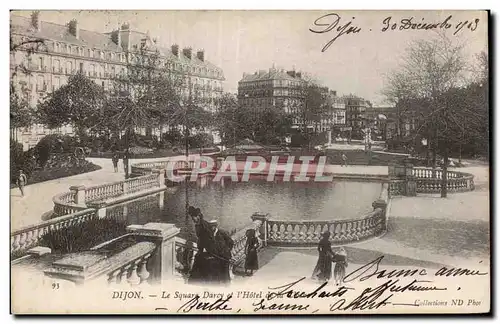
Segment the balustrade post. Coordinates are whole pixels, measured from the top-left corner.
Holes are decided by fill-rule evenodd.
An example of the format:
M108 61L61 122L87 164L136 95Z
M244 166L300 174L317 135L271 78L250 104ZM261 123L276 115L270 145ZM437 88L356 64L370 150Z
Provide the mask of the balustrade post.
M107 205L106 202L102 201L99 201L95 202L90 202L86 205L90 208L92 208L96 210L96 214L99 218L103 218L106 217L106 213L107 209L106 210Z
M164 178L165 171L162 169L155 169L154 168L153 173L156 174L158 181L158 187L160 188L164 186L165 186L165 176Z
M416 196L416 178L414 175L414 165L405 160L405 166L404 164L405 174L405 186L404 190L405 192L405 196Z
M71 189L69 190L75 193L74 196L74 204L79 205L85 205L85 190L86 190L85 186L81 185L77 185L79 186L72 186L68 189Z
M174 224L160 223L148 223L144 225L131 225L127 227L128 231L138 236L144 237L148 239L156 241L158 245L152 256L153 260L152 264L154 268L151 271L153 280L157 280L162 284L175 278L175 267L176 263L175 246L175 238L180 231Z
M382 229L385 230L386 230L387 225L386 227L387 218L386 214L387 210L387 202L383 200L379 199L375 201L372 204L373 209L375 210L379 207L382 211Z
M122 182L123 190L123 195L126 195L128 193L129 185L128 181L124 181Z
M267 246L268 235L267 230L267 224L270 217L270 215L268 214L264 214L254 213L251 217L252 221L260 220L262 222L259 231L259 236L262 237L263 245L264 247Z

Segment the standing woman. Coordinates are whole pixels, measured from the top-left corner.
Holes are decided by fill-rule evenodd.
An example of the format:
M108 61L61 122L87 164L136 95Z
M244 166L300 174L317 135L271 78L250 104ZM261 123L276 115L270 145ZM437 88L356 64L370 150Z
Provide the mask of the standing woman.
M246 241L246 247L245 251L246 255L245 262L245 274L248 274L248 270L250 271L250 275L252 275L254 270L258 270L258 258L257 251L260 245L258 237L257 238L255 229L249 229L246 233L247 240Z
M312 279L319 280L324 282L329 280L332 276L332 262L334 255L331 247L330 236L331 232L327 231L322 234L322 237L318 245L319 257L315 268L312 275Z
M345 249L342 247L340 247L339 252L335 255L336 259L336 262L334 270L334 274L336 285L340 285L342 282L345 276L347 265L347 255Z

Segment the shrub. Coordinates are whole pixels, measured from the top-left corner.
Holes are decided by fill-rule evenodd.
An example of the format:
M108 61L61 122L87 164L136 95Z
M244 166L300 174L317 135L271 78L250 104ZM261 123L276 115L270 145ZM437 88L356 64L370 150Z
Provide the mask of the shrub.
M74 138L68 135L52 134L44 137L38 142L34 149L34 155L38 163L42 168L48 160L49 160L50 156L56 153L73 153L78 145L76 143Z
M118 237L127 233L125 222L116 218L101 218L95 216L85 222L74 224L66 228L54 229L50 230L42 236L39 245L45 246L51 248L53 252L65 254L85 251L97 245Z

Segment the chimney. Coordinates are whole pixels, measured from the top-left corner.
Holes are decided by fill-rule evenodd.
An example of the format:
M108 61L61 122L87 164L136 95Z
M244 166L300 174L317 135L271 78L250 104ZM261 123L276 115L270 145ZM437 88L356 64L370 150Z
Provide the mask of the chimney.
M121 47L121 33L119 29L117 30L112 31L111 35L111 39L117 46Z
M173 55L177 57L179 56L179 45L175 44L171 46L171 50Z
M129 23L123 23L120 30L120 40L121 46L123 49L130 50L130 35L131 33Z
M34 29L39 32L40 31L41 31L40 11L33 11L31 15L31 24Z
M183 51L183 55L190 59L192 58L192 50L189 46L188 48L184 48Z
M301 72L297 72L296 74L297 78L301 78L302 75Z
M68 30L70 34L74 36L78 39L79 37L79 32L78 23L76 19L72 19L68 24Z
M197 58L201 61L203 62L204 60L204 52L203 50L199 50L197 53Z

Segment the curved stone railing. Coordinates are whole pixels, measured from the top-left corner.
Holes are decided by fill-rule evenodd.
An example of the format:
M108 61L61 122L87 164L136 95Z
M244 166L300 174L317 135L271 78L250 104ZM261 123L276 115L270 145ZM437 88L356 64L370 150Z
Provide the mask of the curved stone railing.
M151 174L153 170L166 170L169 163L173 163L173 169L194 168L195 162L191 160L189 161L184 161L185 157L177 157L173 158L154 162L143 162L135 164L131 166L131 174L137 176Z
M81 210L81 208L74 205L74 202L76 198L75 196L75 192L73 191L69 191L71 192L65 192L57 195L53 197L53 200L54 206L53 210L56 215L66 215L77 212Z
M298 221L268 220L268 241L270 245L312 245L317 244L321 237L321 234L329 230L331 234L330 238L332 243L338 245L343 245L359 241L378 236L384 232L385 228L385 214L382 209L378 208L361 219L356 219L329 221Z
M405 180L401 180L397 179L398 180L390 180L389 185L389 192L391 196L400 196L405 194L405 188L406 184Z
M371 204L374 210L363 217L354 219L321 221L320 219L316 221L312 220L293 221L283 220L267 220L266 228L267 242L271 245L314 245L319 242L322 233L328 230L331 234L330 238L332 243L338 245L342 245L356 242L379 236L386 232L386 212L389 195L389 187L388 183L383 183L381 192L378 199Z
M441 190L441 182L443 174L443 171L438 169L422 168L413 168L413 175L416 179L416 189L417 193L439 193ZM447 190L450 192L462 192L474 190L474 177L472 174L455 171L447 171Z
M90 203L116 198L122 196L133 194L151 189L161 188L163 176L159 171L142 176L121 181L99 185L87 188L83 186L75 187L70 187L71 191L60 194L53 198L54 205L53 210L55 214L60 216L86 209Z
M51 230L55 230L68 227L74 224L84 222L96 215L95 209L85 209L87 210L80 211L61 217L46 221L41 222L37 224L22 228L11 233L10 237L11 245L11 250L10 248L11 255L14 253L21 253L26 251L37 244L44 234Z

